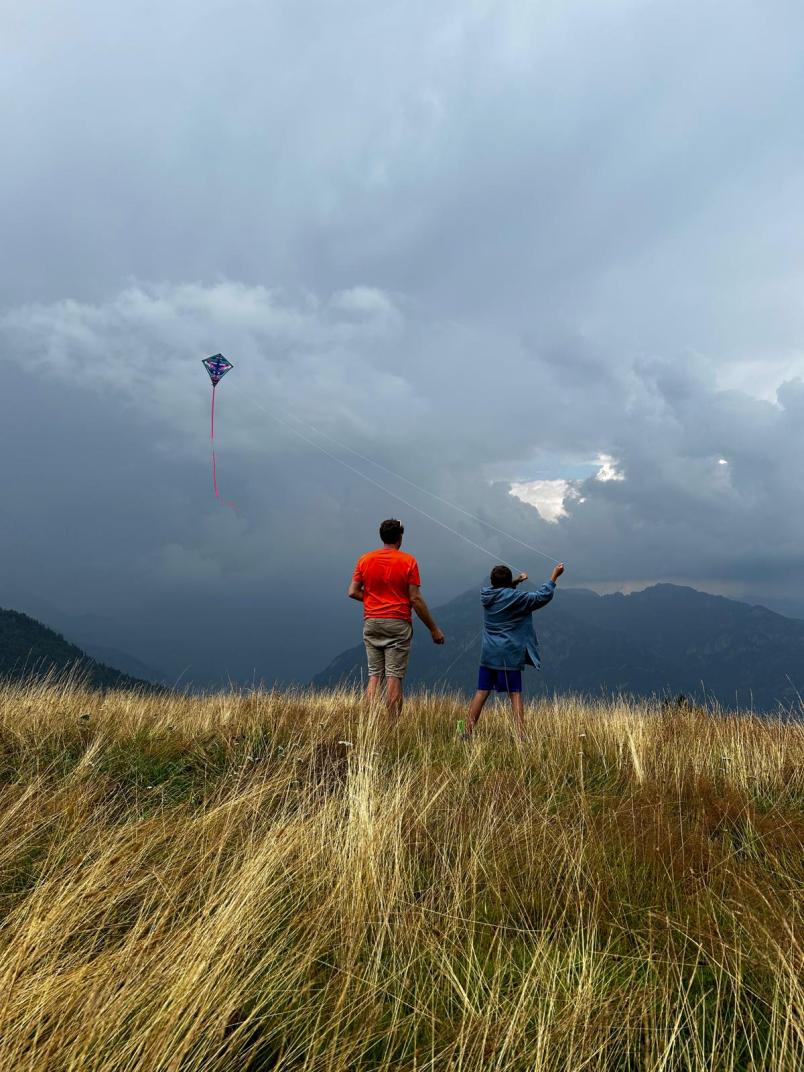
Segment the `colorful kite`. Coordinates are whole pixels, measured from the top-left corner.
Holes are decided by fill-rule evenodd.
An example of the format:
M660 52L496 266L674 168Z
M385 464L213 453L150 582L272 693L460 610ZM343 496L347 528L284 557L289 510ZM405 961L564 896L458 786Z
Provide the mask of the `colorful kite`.
M216 498L220 498L217 484L216 471L216 461L214 447L214 428L215 394L217 385L226 373L233 368L233 364L220 354L216 354L202 361L210 377L212 384L212 393L210 435L212 443L212 463L213 485Z

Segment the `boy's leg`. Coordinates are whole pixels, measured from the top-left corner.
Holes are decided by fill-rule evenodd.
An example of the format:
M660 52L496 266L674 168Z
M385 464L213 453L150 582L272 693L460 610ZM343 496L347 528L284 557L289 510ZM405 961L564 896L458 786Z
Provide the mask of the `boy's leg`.
M521 692L512 692L509 693L514 724L517 734L520 739L524 739L525 735L524 710L523 697Z
M467 736L472 734L474 728L481 714L484 705L490 694L490 690L482 690L478 689L470 705L468 716L466 722L466 731Z

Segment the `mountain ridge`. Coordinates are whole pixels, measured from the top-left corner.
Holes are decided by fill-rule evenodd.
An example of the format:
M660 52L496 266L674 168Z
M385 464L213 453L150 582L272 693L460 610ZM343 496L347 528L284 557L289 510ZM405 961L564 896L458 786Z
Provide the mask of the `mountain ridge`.
M554 600L533 618L543 658L543 670L526 676L526 690L534 695L573 691L588 695L670 696L682 693L700 700L714 700L725 708L746 708L764 711L801 706L797 686L804 688L804 621L787 617L765 607L664 582L629 594L600 595L587 589L562 588L560 581ZM481 612L478 589L471 589L433 611L449 642L442 651L430 643L428 633L418 624L408 681L411 686L451 689L467 692L474 690L480 645ZM364 659L362 644L343 651L311 681L317 687L360 682Z

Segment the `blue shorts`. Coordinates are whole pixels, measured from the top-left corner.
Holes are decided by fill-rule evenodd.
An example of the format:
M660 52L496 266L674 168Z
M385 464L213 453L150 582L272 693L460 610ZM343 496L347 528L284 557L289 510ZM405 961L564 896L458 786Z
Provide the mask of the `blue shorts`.
M479 669L477 689L481 691L493 691L511 693L522 693L522 670L514 670L494 669L481 665Z

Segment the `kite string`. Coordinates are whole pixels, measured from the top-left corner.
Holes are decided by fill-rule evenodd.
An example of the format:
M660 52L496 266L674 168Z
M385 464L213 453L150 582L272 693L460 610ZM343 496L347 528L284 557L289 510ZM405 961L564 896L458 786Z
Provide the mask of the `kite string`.
M290 432L331 459L385 493L467 543L485 555L499 562L500 556L411 502L353 466L294 428L274 413L268 410L258 402L252 400L257 407Z
M298 423L366 462L402 481L420 492L441 503L461 513L465 516L492 530L557 565L559 560L508 532L500 528L491 522L474 514L457 504L417 484L412 480L367 456L337 439L330 434L303 420L295 414L288 414Z
M439 519L350 464L328 450L321 444L305 435L254 399L250 399L254 405L280 425L296 436L348 470L452 534L463 540L487 556L499 561L500 556ZM490 524L496 531L555 563L559 561ZM482 525L487 523L459 507L455 507ZM405 478L401 478L423 492L439 499L441 498L421 488ZM300 423L305 424L300 418L294 418ZM445 500L441 500L448 505L454 505ZM397 475L390 470L386 470L393 475Z

